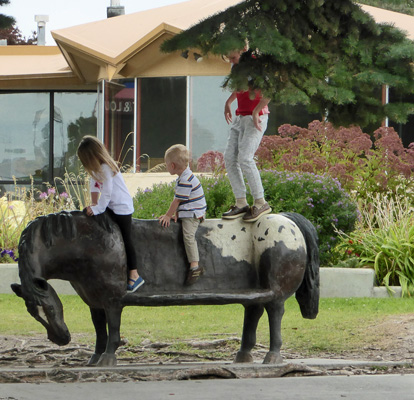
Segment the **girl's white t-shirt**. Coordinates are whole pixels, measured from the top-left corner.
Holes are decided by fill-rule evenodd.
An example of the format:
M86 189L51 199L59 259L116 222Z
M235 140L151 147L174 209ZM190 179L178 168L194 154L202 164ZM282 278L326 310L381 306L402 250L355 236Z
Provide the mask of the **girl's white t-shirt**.
M108 206L115 214L122 215L127 215L132 214L134 210L132 198L127 188L121 173L119 172L114 176L111 168L106 164L101 164L101 173L104 178L102 182L97 181L91 178L90 183L90 192L100 192L100 196L97 205L90 207L95 215L103 213Z

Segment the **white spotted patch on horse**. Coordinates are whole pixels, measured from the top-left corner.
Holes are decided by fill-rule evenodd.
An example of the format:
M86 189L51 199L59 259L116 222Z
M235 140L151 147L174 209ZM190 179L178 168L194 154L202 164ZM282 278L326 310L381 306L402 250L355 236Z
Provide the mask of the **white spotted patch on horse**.
M282 215L278 214L269 214L252 223L243 222L241 218L234 220L228 220L210 219L205 221L204 226L209 229L205 236L214 246L220 250L223 257L230 256L234 258L238 261L246 261L250 263L257 262L261 254L267 249L275 246L275 243L282 242L288 249L295 250L302 248L306 251L306 245L303 236L295 223Z

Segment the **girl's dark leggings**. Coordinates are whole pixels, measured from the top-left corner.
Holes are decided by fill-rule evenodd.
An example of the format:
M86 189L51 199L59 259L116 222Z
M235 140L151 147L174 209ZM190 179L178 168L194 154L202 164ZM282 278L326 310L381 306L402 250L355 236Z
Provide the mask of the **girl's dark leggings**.
M132 239L132 214L126 215L119 215L114 213L111 209L107 208L106 211L110 216L118 225L121 231L125 247L127 259L127 264L128 270L132 270L137 269L137 262L135 248Z

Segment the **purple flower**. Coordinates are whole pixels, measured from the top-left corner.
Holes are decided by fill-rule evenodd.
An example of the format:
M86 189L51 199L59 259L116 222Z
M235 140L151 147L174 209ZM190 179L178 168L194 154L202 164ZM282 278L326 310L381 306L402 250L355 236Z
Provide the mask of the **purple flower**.
M56 192L55 188L48 188L48 195L52 194L52 195L56 193Z
M42 199L46 199L48 196L49 195L45 192L41 192L43 193L40 193L39 198Z
M69 197L68 193L64 192L63 192L59 195L61 198L65 198L65 199Z

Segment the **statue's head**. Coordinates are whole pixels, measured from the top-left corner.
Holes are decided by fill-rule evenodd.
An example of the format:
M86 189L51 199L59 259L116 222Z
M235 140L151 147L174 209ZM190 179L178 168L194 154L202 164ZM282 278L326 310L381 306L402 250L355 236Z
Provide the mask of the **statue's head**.
M36 277L31 279L30 284L24 284L20 285L15 283L11 285L12 290L20 297L24 298L28 312L46 328L49 340L58 345L65 345L69 343L71 339L70 333L64 321L62 304L55 290L49 285L45 279Z

